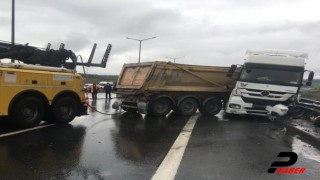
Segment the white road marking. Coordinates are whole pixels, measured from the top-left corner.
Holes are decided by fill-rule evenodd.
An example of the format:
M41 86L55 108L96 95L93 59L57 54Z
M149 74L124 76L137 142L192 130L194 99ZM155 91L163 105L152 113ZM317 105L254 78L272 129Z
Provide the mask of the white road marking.
M194 127L198 118L198 116L193 115L195 116L190 117L190 118L187 123L182 130L164 159L161 164L152 178L152 180L172 180L174 179L181 162L184 153Z
M22 130L9 133L3 134L0 135L0 138L9 136L18 134L26 132L35 130L47 127L54 125L55 124L48 124L50 125L45 125L32 128Z

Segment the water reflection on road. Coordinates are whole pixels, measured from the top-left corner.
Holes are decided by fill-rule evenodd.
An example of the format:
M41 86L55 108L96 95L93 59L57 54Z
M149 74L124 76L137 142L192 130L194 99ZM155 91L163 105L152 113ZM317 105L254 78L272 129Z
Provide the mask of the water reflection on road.
M71 171L78 166L80 160L84 136L86 132L85 127L81 126L74 126L67 124L44 130L40 130L26 135L18 135L2 139L0 142L0 171L1 179L32 179L32 177L37 177L37 179L46 179L54 176L57 177Z
M117 154L119 156L129 160L136 161L143 161L144 159L149 153L156 154L157 150L157 146L161 146L166 144L171 145L174 139L178 133L177 129L181 129L188 119L188 117L179 117L173 113L166 117L157 117L148 115L144 116L139 114L131 113L124 113L114 120L117 128L117 129L111 132L113 136ZM164 155L158 154L162 156Z

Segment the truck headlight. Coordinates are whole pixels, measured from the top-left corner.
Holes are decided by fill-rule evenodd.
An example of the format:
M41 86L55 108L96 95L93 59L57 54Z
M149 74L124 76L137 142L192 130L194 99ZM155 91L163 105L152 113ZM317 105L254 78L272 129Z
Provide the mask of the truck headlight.
M298 96L296 95L292 95L294 96L291 96L289 100L292 102L296 102L298 98Z
M232 95L235 96L241 96L242 94L240 89L236 88L232 91Z

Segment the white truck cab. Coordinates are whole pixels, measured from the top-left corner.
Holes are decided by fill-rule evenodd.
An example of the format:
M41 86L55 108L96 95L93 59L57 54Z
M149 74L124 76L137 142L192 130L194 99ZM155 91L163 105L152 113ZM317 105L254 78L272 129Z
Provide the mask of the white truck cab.
M305 61L308 57L307 53L284 50L247 50L244 64L241 71L240 75L235 87L232 92L226 107L226 113L237 114L243 114L267 116L273 117L286 115L292 105L293 107L296 101L297 101L300 88L302 85L303 77L305 70ZM310 86L314 75L314 73L310 71L308 81L306 84Z

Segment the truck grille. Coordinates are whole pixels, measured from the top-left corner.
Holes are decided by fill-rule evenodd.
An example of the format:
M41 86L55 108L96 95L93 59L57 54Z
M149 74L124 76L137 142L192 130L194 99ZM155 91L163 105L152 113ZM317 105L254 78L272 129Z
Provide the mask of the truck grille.
M265 110L266 108L265 109L266 105L265 107L256 107L258 108L245 107L246 110Z
M267 113L267 111L245 111L249 114L257 114L266 115Z
M279 102L285 103L294 93L290 93L273 91L264 90L248 89L241 89L242 97L245 102L251 103L255 103L269 105L279 104Z
M248 93L248 95L252 96L261 97L265 97L260 94L254 94ZM278 98L278 99L282 97L280 96L269 96L271 95L267 96L267 97L274 98Z
M266 107L265 105L255 105L254 103L253 107L247 107L245 108L247 113L252 114L267 114Z
M268 91L272 94L276 94L283 95L287 93L283 92L271 91L270 91ZM260 93L265 90L248 89L245 90L253 92L258 92Z
M244 102L248 103L252 103L254 104L263 106L264 105L269 105L273 106L281 103L283 104L285 102L273 100L269 100L257 99L253 98L241 97Z

